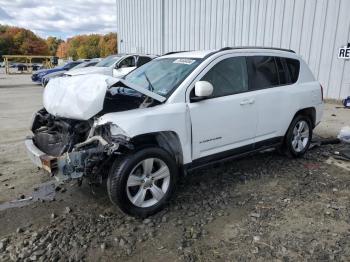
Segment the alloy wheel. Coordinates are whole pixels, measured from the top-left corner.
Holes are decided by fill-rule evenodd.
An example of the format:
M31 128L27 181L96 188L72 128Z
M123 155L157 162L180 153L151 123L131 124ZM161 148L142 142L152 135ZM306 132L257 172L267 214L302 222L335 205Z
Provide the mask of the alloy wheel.
M138 207L143 207L143 208L152 206L158 203L164 197L168 190L170 183L170 171L168 167L165 162L158 158L148 158L139 162L132 170L129 175L126 186L127 195L132 204Z
M309 138L310 131L308 123L304 120L299 120L301 121L297 122L293 130L292 142L292 146L295 151L299 153L305 149L309 141L310 137Z

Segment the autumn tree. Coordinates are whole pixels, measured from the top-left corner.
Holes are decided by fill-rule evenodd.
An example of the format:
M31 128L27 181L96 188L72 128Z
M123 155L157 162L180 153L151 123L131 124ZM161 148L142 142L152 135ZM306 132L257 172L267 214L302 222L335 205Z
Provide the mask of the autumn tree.
M67 58L68 56L68 44L66 42L62 41L59 45L58 47L55 55L60 58Z
M109 55L117 53L117 33L109 33L105 35L94 34L86 35L78 35L64 41L55 37L49 37L45 40L41 38L29 30L22 28L4 25L0 25L0 55L8 54L17 55L55 55L61 58L71 57L75 60L81 58L86 58L105 57Z
M12 36L8 33L4 27L0 27L0 56L3 55L7 54L11 54L11 53L13 46L13 40Z
M26 55L48 55L48 47L44 39L40 38L31 31L23 28L8 26L0 26L0 46L1 54Z
M105 57L109 55L117 53L117 34L115 33L109 33L100 38L99 47L100 51L100 55L101 57Z
M64 40L59 39L56 37L49 36L46 40L46 44L47 44L49 50L49 54L53 56L55 56L57 52L57 50L59 46L63 41Z
M66 57L72 57L73 59L84 58L88 58L105 57L109 55L117 53L117 33L110 33L105 35L94 34L86 35L80 35L67 39L67 41L60 44L56 53L57 56L61 58Z

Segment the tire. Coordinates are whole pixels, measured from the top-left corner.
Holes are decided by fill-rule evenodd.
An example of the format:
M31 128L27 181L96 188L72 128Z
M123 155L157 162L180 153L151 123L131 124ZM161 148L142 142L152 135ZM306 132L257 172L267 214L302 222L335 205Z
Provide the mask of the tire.
M120 208L124 212L130 215L144 218L153 214L163 209L171 197L175 190L176 181L178 176L178 168L176 163L172 156L166 151L158 147L148 147L133 152L114 162L110 170L107 182L107 189L110 200Z
M302 115L297 115L293 120L289 127L289 128L285 137L284 145L283 147L285 152L287 156L294 157L302 157L308 149L310 145L312 138L312 133L313 131L311 121L309 117Z

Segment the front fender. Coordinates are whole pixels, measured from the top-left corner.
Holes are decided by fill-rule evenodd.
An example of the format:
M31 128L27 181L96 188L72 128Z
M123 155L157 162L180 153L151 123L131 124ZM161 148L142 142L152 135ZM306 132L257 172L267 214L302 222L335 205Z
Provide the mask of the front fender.
M122 134L127 136L132 139L134 137L154 133L170 131L176 133L180 141L183 153L183 160L184 164L191 162L191 126L190 117L187 105L184 103L178 103L174 104L163 104L149 108L137 109L121 112L111 113L101 116L97 121L97 125L103 125L109 123L114 124L120 128L111 129L111 132L116 129L112 135L117 135Z

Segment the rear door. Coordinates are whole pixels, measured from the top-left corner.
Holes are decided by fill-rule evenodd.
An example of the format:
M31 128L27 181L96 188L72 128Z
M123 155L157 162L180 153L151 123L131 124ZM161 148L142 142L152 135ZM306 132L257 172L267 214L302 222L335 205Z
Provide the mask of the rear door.
M245 57L234 57L227 55L212 62L197 78L194 82L199 81L208 81L213 85L214 89L212 97L198 102L191 101L188 104L192 126L192 156L193 160L208 156L222 158L223 154L240 153L240 151L250 150L253 146L257 122L257 112L254 94L250 93L248 89L248 77ZM194 96L194 83L190 92L189 97Z
M265 55L258 55L256 56L247 56L247 62L250 82L249 89L255 96L258 115L258 124L256 134L256 147L270 143L272 144L278 142L284 135L285 127L289 125L292 117L291 114L295 111L290 109L294 102L293 99L293 95L289 92L293 86L290 79L290 75L286 73L286 66L284 58Z

